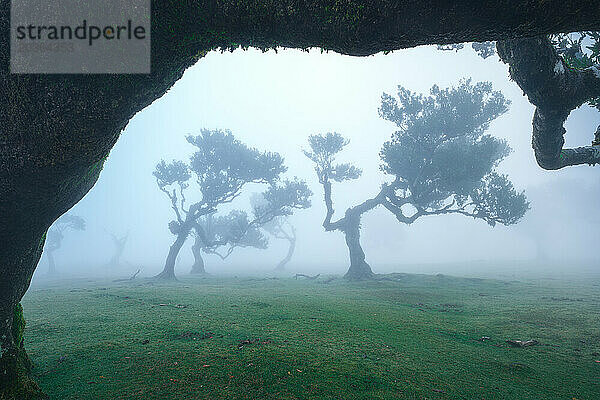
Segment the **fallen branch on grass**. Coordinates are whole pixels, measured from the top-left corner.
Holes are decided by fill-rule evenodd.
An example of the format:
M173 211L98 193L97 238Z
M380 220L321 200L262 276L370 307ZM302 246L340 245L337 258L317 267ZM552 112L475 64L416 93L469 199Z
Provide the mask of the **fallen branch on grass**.
M137 275L141 272L141 269L138 269L131 277L127 278L125 278L113 280L113 282L120 282L131 281L135 279Z
M303 274L298 273L295 275L295 279L298 279L298 277L303 277L309 280L315 280L322 274L318 274L314 276L311 276Z
M536 340L529 340L525 341L517 340L507 340L506 342L510 345L514 347L524 347L531 346L539 344L540 343Z

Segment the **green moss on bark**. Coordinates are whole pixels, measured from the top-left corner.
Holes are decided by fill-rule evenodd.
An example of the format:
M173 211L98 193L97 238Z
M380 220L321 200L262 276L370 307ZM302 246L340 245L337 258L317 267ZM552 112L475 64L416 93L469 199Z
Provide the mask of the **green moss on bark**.
M26 324L23 313L23 306L19 303L15 308L13 320L12 333L15 344L18 350L18 356L20 365L24 368L25 372L30 373L33 368L33 364L27 354L24 348L24 332Z
M23 309L21 304L17 304L14 311L12 329L11 333L14 341L14 348L3 349L3 353L0 359L0 371L4 371L5 375L0 380L0 400L30 400L47 399L38 386L30 376L33 365L26 352L24 346L24 334L26 323L23 314Z

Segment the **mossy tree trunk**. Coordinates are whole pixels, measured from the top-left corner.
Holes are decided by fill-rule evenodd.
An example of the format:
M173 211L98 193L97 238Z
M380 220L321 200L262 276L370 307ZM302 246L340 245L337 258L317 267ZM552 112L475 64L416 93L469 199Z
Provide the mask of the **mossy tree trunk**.
M0 399L11 399L34 400L47 398L41 391L37 385L29 376L33 366L24 348L24 336L25 323L22 306L18 303L14 309L12 315L12 319L4 320L0 323L0 350L2 354L0 361Z
M86 194L96 181L102 166L102 159L90 168L82 166L68 170L59 168L47 168L30 175L18 170L13 170L15 180L9 180L0 169L0 189L9 188L0 195L0 210L3 226L0 232L0 400L14 400L42 398L39 390L28 376L29 367L22 341L23 329L23 319L19 304L29 285L35 269L40 259L45 241L48 228L57 217L67 211L68 206L77 202Z

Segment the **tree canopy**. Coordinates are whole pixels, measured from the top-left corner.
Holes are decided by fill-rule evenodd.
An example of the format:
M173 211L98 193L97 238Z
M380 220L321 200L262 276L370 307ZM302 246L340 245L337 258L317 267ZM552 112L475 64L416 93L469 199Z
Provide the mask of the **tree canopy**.
M384 93L379 111L382 118L394 123L400 129L393 134L391 140L385 143L381 152L382 170L394 178L385 205L398 216L404 218L404 212L396 205L409 202L417 211L412 218L431 213L455 212L483 219L491 225L498 223L509 224L516 223L527 209L524 193L517 193L507 177L496 172L495 168L511 151L506 142L485 133L492 121L507 111L510 104L499 91L493 91L490 82L472 83L467 79L455 87L443 89L433 85L429 96L415 94L401 87L398 88L398 99Z
M305 182L295 179L282 179L281 175L287 170L280 155L272 152L263 152L247 146L235 138L230 131L202 129L198 136L187 136L187 141L196 148L188 163L176 160L168 163L163 160L158 163L154 172L158 187L170 200L176 219L169 223L169 228L177 237L176 242L172 245L163 271L159 276L165 278L174 278L174 265L176 257L187 237L193 229L200 241L198 245L202 250L219 255L217 249L222 246L228 246L225 255L230 254L235 247L259 247L266 246L258 228L275 217L289 215L295 210L309 207L311 192ZM213 214L217 213L220 205L230 203L240 195L244 186L250 183L255 183L268 185L262 195L265 201L260 207L254 207L252 220L245 211L233 211L226 215L214 218ZM195 193L199 199L187 206L186 194L192 184L196 189ZM195 183L190 183L193 176ZM216 225L209 224L212 220Z
M380 191L373 197L347 210L342 218L333 221L332 181L337 182L357 179L362 171L349 163L336 164L336 157L349 143L339 132L309 136L310 149L303 152L314 163L319 182L323 185L327 212L323 225L327 231L338 230L344 233L350 254L350 266L346 277L359 279L372 276L372 272L360 244L360 221L363 214L380 205L392 213L399 222L410 224L422 216L446 214L458 214L480 219L493 226L497 223L510 225L518 222L528 209L529 205L523 192L517 192L507 176L497 172L496 167L510 152L507 143L486 133L491 122L508 110L509 102L487 82L473 84L468 79L454 87L443 89L433 85L428 96L414 93L400 86L396 97L383 93L379 114L382 118L394 123L398 129L384 145L380 153L381 169L392 180L382 184Z

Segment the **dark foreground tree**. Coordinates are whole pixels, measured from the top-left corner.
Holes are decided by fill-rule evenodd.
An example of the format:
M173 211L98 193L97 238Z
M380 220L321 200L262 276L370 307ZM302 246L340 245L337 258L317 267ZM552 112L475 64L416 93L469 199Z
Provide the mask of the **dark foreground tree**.
M81 231L85 230L85 220L77 215L69 214L65 214L59 218L48 231L46 241L46 246L45 248L48 260L49 267L48 272L49 275L56 275L56 268L54 256L54 252L61 247L65 231L70 230L68 229Z
M495 168L509 153L508 144L485 133L491 122L507 110L508 104L500 92L492 91L491 83L479 83L472 85L470 81L464 81L457 88L441 89L434 85L429 96L417 95L399 86L397 99L384 93L380 110L381 117L396 124L399 129L384 146L380 154L383 172L393 180L384 184L376 195L355 206L348 208L343 217L333 221L332 183L357 179L362 171L351 164L336 164L336 157L349 142L338 133L309 136L310 150L304 152L314 163L318 178L324 189L324 198L327 211L323 224L326 231L338 230L344 233L349 252L350 266L345 276L350 279L364 279L374 276L360 243L361 218L367 212L379 206L385 207L401 223L410 224L423 216L447 214L459 214L483 220L492 226L498 223L509 225L518 222L529 207L524 194L516 192L508 178L496 172Z
M591 57L581 53L581 44L555 41L553 46L551 39L545 36L534 38L499 41L497 47L500 58L509 65L510 75L517 82L532 104L536 106L533 119L533 137L532 144L538 164L545 169L553 170L575 165L586 164L594 165L600 162L600 127L590 129L590 137L594 137L590 146L574 148L564 148L566 130L564 124L571 111L586 103L597 107L600 96L600 65L596 64L600 59L600 36L595 34L591 39L593 43Z
M532 38L498 41L496 48L500 58L510 66L510 74L528 97L530 102L536 106L533 121L532 145L538 163L543 169L553 170L575 165L585 164L594 165L600 162L600 126L596 129L590 129L591 145L571 149L564 148L565 122L571 111L586 103L600 110L600 33L587 31L566 34L562 33ZM473 48L483 59L495 53L494 42L472 43ZM463 48L463 43L437 47L443 50L459 50Z
M241 46L263 48L287 47L304 49L316 47L357 56L421 45L508 39L571 31L600 30L600 8L595 0L571 1L557 0L535 1L524 0L484 2L477 0L442 2L436 0L412 1L373 1L360 3L352 0L251 0L243 3L227 1L212 2L202 1L180 2L152 0L152 73L148 75L28 75L10 74L10 1L0 0L0 93L4 94L0 102L0 217L4 229L0 229L0 385L4 398L23 399L40 395L35 386L15 365L21 351L13 335L14 316L40 258L46 232L55 219L78 202L94 186L106 158L130 118L165 93L183 74L186 69L211 50Z
M176 235L176 241L171 245L163 271L156 277L163 279L175 279L175 261L184 243L193 230L201 238L203 249L228 245L235 247L240 244L253 227L261 225L280 215L290 215L294 209L308 207L311 193L304 182L296 180L280 180L280 176L286 171L282 157L276 153L259 151L248 147L233 137L229 131L203 129L199 136L188 136L188 142L198 148L187 164L178 160L168 164L164 160L158 164L154 173L159 189L167 195L177 219L168 224L171 232ZM199 219L217 212L219 206L230 203L240 195L244 186L250 183L266 184L269 188L263 193L267 205L255 210L254 220L250 221L245 217L236 219L237 225L241 230L232 235L227 235L212 241L199 223ZM194 194L201 199L187 207L185 194L193 173L197 190Z

